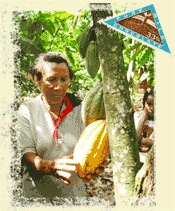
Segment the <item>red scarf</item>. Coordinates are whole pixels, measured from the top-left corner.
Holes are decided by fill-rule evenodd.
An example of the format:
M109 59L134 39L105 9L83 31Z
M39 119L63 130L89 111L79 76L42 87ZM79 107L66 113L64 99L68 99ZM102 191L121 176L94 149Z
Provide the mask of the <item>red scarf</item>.
M57 128L62 119L72 111L73 109L72 105L70 101L67 97L68 96L65 96L63 101L67 107L65 107L67 108L63 110L60 115L58 119L57 125L55 122L52 117L51 115L51 117L55 128L54 131L54 136L57 142L58 142L58 135Z

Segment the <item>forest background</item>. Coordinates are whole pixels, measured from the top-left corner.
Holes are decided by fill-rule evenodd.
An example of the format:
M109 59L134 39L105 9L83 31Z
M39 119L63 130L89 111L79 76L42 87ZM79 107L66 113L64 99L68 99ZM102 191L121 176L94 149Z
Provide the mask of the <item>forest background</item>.
M156 156L158 159L156 160L157 182L156 192L157 209L159 206L161 210L174 210L175 206L174 201L174 192L175 188L174 179L174 147L173 143L174 139L174 118L175 120L174 111L174 94L175 90L174 85L175 55L174 53L175 45L174 38L175 34L174 27L175 14L174 10L175 6L175 1L167 0L166 2L157 0L151 1L138 1L134 1L141 4L154 4L163 30L167 41L170 48L171 54L168 54L160 50L156 50L156 58L155 56L156 64L156 101L157 105L156 110L156 136L159 141L158 142ZM11 211L11 206L9 203L11 200L11 196L9 192L11 189L13 180L11 180L9 172L9 167L12 158L15 158L15 162L18 162L18 158L16 158L11 150L11 139L8 125L11 125L11 112L9 108L10 105L13 100L13 73L14 69L13 64L13 55L10 32L15 30L12 25L11 18L12 11L17 11L38 10L40 7L43 11L48 10L53 10L55 5L52 5L39 2L14 1L14 2L1 0L1 6L0 10L1 20L0 37L1 35L0 43L1 57L5 59L0 59L1 67L0 87L1 93L1 127L1 154L0 158L1 162L1 179L0 183L2 191L1 190L0 204L4 210L6 208ZM69 4L68 6L69 12L73 9L78 8L76 3L73 8ZM167 21L171 21L171 24L167 24ZM138 8L136 4L133 9ZM19 173L15 170L16 175ZM6 114L4 117L4 111ZM164 132L168 130L168 133ZM164 144L167 143L171 144Z
M74 79L71 81L68 92L74 93L83 99L88 90L94 86L98 82L102 82L101 69L99 70L95 79L91 79L86 68L86 60L81 58L78 48L78 43L80 35L87 26L92 26L93 22L90 11L86 9L87 10L82 10L78 16L63 11L41 12L27 11L22 13L14 12L13 17L16 30L13 35L14 44L20 47L19 48L15 55L15 61L14 86L18 93L17 97L21 99L23 97L35 97L40 92L38 87L29 76L35 60L37 58L38 54L50 51L59 51L67 56L75 75ZM124 45L123 54L125 63L125 67L132 92L133 98L135 98L134 94L137 86L142 81L146 80L151 87L154 87L154 72L151 71L154 69L154 50L138 42L133 42L131 38L128 38L119 33L119 37L123 40ZM120 13L122 8L123 12L129 6L126 3L121 9L117 4L113 4L114 14ZM144 71L144 74L140 78L140 71Z
M13 120L14 124L12 127L12 139L16 152L14 156L15 163L12 164L12 176L14 180L18 180L20 169L20 156L18 152L18 142L16 134L16 116L15 114L21 103L36 96L40 93L39 87L33 81L31 77L31 70L37 57L41 53L51 51L59 51L65 54L68 59L75 74L74 78L71 82L69 86L68 92L73 93L82 99L83 99L89 90L98 82L102 82L101 69L97 73L96 77L93 80L89 75L86 68L86 60L81 58L78 48L78 42L81 34L87 26L92 26L93 22L90 10L86 9L81 11L78 16L72 14L65 11L57 11L33 12L35 11L17 12L13 12L13 20L15 27L15 31L12 35L14 45L18 46L18 50L15 54L15 63L14 82L15 98L13 106L14 110ZM119 33L118 36L123 43L123 54L127 76L129 83L131 97L133 105L140 97L138 91L141 81L144 89L148 86L154 89L154 50ZM115 2L113 5L114 15L124 11L129 6L126 3L121 9ZM20 182L17 186L21 187ZM17 192L18 188L13 192ZM17 200L17 195L14 196Z

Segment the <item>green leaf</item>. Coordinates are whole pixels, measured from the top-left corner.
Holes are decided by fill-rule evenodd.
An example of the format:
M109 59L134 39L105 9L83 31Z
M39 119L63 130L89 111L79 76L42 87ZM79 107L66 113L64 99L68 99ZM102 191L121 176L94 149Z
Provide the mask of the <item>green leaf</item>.
M23 22L21 21L19 25L20 25L20 31L24 30L28 30L29 26L30 28L31 23L29 22Z
M140 67L141 67L149 60L150 56L153 52L153 49L149 48L148 48L143 55L139 63Z
M36 50L37 49L41 52L45 51L44 50L40 39L38 38L33 42L33 46Z
M151 74L147 77L149 78L152 79L150 78L154 78L154 72L150 73Z
M55 12L54 15L56 17L60 19L60 20L64 20L73 19L74 17L74 15L66 12L67 11L63 11L59 12Z
M133 55L130 60L131 61L135 59L136 59L137 55L138 57L138 52L136 51Z
M67 23L65 21L61 20L59 20L61 24L61 25L66 32L68 28L68 27Z
M142 45L141 49L139 53L139 62L141 58L145 52L145 49L147 49L147 46L146 45Z
M120 33L118 33L118 37L121 42L125 37L126 36Z
M138 48L138 47L142 44L138 42L132 46L129 46L127 50L126 49L126 53L129 53L133 50Z
M30 54L38 55L39 54L43 52L38 48L34 47L36 46L31 45L30 46L29 45L27 49Z
M75 61L72 55L72 53L69 46L66 46L65 49L66 55L68 59L73 66L75 66Z
M53 23L51 21L47 20L47 22L43 23L43 26L45 30L46 30L53 36L55 32L55 27Z
M44 41L48 40L50 37L48 32L46 31L41 34L40 39Z
M73 22L73 26L72 26L74 30L76 26L78 21L78 15L75 20Z
M27 37L28 35L28 30L23 30L22 33L23 31L23 35Z
M41 11L39 11L37 19L39 22L43 23L48 20L50 19L51 15L51 14L47 12L41 13Z
M155 85L155 81L153 80L151 84L151 87L154 87Z
M31 24L28 28L29 33L34 33L37 29L41 28L41 23L37 22L35 22Z

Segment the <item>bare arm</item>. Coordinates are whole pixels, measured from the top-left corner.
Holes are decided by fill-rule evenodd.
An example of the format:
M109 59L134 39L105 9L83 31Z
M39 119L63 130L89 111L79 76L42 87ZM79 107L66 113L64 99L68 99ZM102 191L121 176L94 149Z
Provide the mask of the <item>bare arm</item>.
M24 154L23 158L22 159L22 163L24 163L30 170L34 171L38 171L42 172L46 174L51 174L51 170L53 167L53 163L54 165L53 161L47 160L42 159L42 158L35 154L31 152Z
M76 172L76 164L74 160L73 159L73 155L67 156L66 156L52 160L45 160L41 158L35 154L31 152L24 154L22 161L29 169L29 171L36 175L39 173L47 175L53 175L58 178L66 184L69 185L72 183L70 179L71 179L71 173ZM106 160L101 167L97 168L95 174L89 174L87 178L82 180L85 182L87 182L96 177L104 171L104 167L108 164Z
M148 114L146 108L144 108L143 112L139 121L138 125L136 129L137 135L137 139L140 141L141 140L144 127L145 121L147 120L148 116Z
M76 172L76 164L74 160L72 159L72 155L52 160L45 160L40 157L37 155L31 152L30 152L28 153L27 153L23 156L22 161L29 169L29 171L36 175L39 173L45 174L48 175L53 175L58 178L66 184L71 184L71 173Z
M153 145L154 143L154 131L150 136L149 138L142 138L141 142L144 144L146 144Z

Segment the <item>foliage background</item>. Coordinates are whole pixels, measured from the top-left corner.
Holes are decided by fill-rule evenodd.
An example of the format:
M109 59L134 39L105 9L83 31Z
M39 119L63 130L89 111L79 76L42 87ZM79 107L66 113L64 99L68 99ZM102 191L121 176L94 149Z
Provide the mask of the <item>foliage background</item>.
M38 54L50 51L60 51L66 55L74 71L75 75L74 79L71 81L68 92L73 93L83 99L88 90L94 86L98 81L102 81L101 71L100 69L95 79L91 79L86 70L86 60L82 59L78 51L78 44L79 38L83 30L88 26L92 26L93 24L92 18L89 10L87 9L80 12L78 16L62 11L59 12L55 11L50 12L48 11L43 12L25 11L23 13L19 12L14 12L13 19L16 31L12 35L14 44L20 47L19 48L15 55L15 62L14 85L18 92L18 97L35 97L40 92L38 87L29 76L31 72L34 62L38 55ZM127 38L118 32L118 36L122 39L124 44L123 55L124 56L126 72L128 72L130 80L130 87L136 90L136 86L142 81L146 79L149 83L151 78L154 78L154 73L150 73L153 68L154 70L154 50L138 42L134 45L131 38ZM115 14L125 11L129 4L124 4L122 7L117 4L112 4ZM139 73L141 68L146 70L139 81ZM133 60L132 71L129 71L129 65ZM154 86L154 79L151 85ZM133 55L130 53L133 51Z
M35 60L39 53L58 50L66 55L74 71L75 75L74 79L71 81L68 92L74 93L82 99L83 99L86 94L97 82L102 81L101 72L100 69L95 79L91 79L86 69L86 60L82 59L78 51L78 44L79 38L83 30L88 26L92 26L93 24L92 18L89 10L87 9L80 12L78 16L62 11L61 12L55 11L36 12L32 11L16 12L13 13L13 20L16 30L12 35L14 45L18 46L18 50L15 54L14 61L15 65L14 78L15 97L13 106L11 133L12 140L15 153L13 157L14 162L12 162L11 167L12 178L16 181L14 189L14 200L16 204L23 202L24 205L29 202L36 202L31 199L27 201L21 198L21 184L19 180L20 176L20 151L18 141L18 127L16 124L17 117L16 112L22 102L27 99L34 97L40 93L39 87L33 81L30 77L31 70ZM137 96L135 91L139 83L139 74L140 68L146 67L146 71L141 80L145 79L149 82L154 76L151 72L152 68L154 68L154 51L138 42L133 46L131 38L127 38L118 32L119 38L123 40L124 46L123 53L125 64L126 72L128 72L129 65L131 61L134 61L130 77L130 87L132 91L131 94L134 100ZM112 4L113 9L115 14L125 11L129 4L123 4L122 7L117 4ZM131 56L131 51L135 50L134 56ZM154 86L154 79L151 85ZM22 199L19 203L19 198Z

